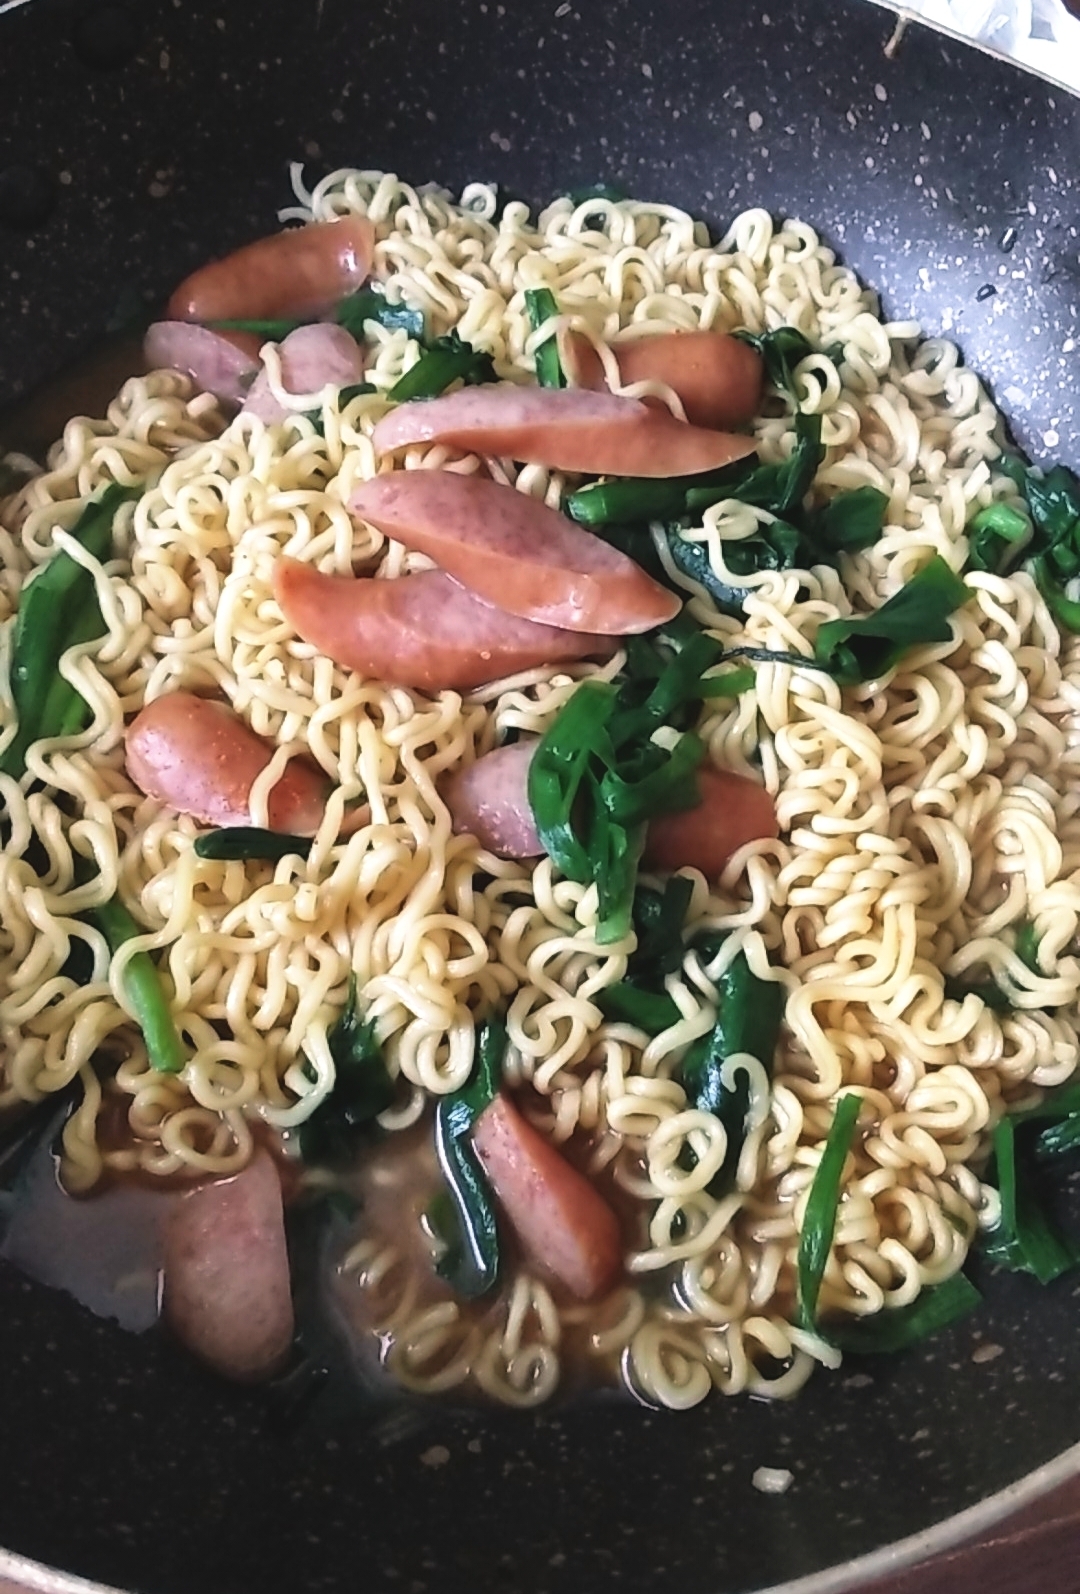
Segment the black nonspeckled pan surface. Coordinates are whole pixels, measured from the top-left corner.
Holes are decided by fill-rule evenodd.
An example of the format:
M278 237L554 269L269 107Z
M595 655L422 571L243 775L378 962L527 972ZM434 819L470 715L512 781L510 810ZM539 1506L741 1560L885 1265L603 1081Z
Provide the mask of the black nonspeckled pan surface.
M492 179L533 200L597 179L685 205L717 223L750 204L804 215L883 293L889 313L955 336L1011 413L1017 435L1035 456L1080 462L1075 408L1079 115L1070 97L918 28L886 55L893 18L860 0L764 0L767 12L720 0L562 3L300 0L288 7L153 0L125 5L34 0L0 19L0 404L39 384L129 312L134 297L157 300L196 262L273 227L276 207L289 201L286 162L304 157L313 176L341 163L395 168L414 181ZM724 1401L679 1417L599 1404L533 1417L397 1412L294 1434L264 1396L214 1385L159 1339L132 1339L50 1293L0 1271L0 1544L76 1571L153 1594L342 1589L580 1594L677 1586L688 1594L726 1594L809 1573L918 1530L972 1504L1080 1440L1080 1312L1075 1286L996 1282L984 1311L916 1356L820 1375L793 1407ZM795 1482L780 1498L755 1492L750 1479L759 1465L789 1467Z

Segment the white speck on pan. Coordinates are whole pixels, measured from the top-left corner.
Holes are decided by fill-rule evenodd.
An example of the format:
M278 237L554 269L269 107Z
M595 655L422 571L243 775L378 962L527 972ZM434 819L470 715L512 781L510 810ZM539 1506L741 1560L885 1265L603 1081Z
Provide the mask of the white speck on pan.
M785 1468L777 1468L762 1466L756 1469L752 1478L753 1487L763 1493L777 1495L785 1493L794 1481L792 1472Z
M995 1359L1004 1353L1004 1349L1001 1345L993 1343L986 1343L976 1347L972 1354L971 1361L977 1364L987 1363Z

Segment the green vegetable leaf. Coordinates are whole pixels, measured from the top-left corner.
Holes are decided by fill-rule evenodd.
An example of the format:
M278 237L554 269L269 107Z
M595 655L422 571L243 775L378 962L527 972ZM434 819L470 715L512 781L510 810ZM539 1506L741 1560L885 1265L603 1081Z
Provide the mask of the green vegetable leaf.
M682 574L705 591L720 614L736 617L742 615L747 588L724 580L715 573L709 554L707 544L690 540L682 535L679 527L668 527L667 532L669 550L673 563Z
M727 497L738 497L737 484L747 473L745 460L715 470L690 476L663 478L623 478L607 480L582 487L567 497L564 506L571 518L592 529L604 526L631 526L646 522L675 520L685 515L687 510L687 495L694 490L712 489L715 494L714 501Z
M1048 557L1040 555L1031 560L1031 570L1039 590L1056 622L1065 630L1073 634L1080 633L1080 601L1070 598L1064 588L1053 576Z
M701 686L703 699L734 697L740 696L754 686L756 678L755 672L749 665L725 670L702 681Z
M256 827L237 826L210 830L198 836L194 843L195 856L207 861L262 860L275 862L292 854L305 858L309 855L314 841L314 837L302 837Z
M655 753L645 768L640 764L629 778L617 769L606 770L599 783L600 800L613 821L619 826L628 827L641 824L656 814L688 810L697 806L700 800L696 779L696 771L705 756L705 746L695 734L688 732L682 735L670 752L665 753L654 743L648 743L648 750Z
M1014 1004L1013 1000L1008 992L991 979L979 980L969 980L947 975L944 981L944 995L950 999L961 1003L970 993L978 996L991 1012L1002 1013L1012 1011Z
M609 1022L631 1024L652 1036L659 1034L679 1021L680 1013L673 999L665 993L659 994L639 987L626 981L620 981L597 994L596 1002Z
M307 323L303 320L292 318L220 318L201 323L212 330L248 333L259 336L265 340L279 342L292 331Z
M889 502L888 495L869 485L839 494L823 506L806 517L806 537L815 550L815 563L823 562L821 555L827 553L832 556L830 563L841 553L855 553L873 545L881 537Z
M1003 455L998 468L1018 486L1028 506L1032 522L1030 538L1020 551L1027 556L1030 570L1056 622L1069 632L1080 632L1080 601L1069 594L1068 584L1080 575L1080 480L1064 466L1058 464L1045 473L1027 466L1017 455ZM1019 544L1019 532L1014 540Z
M944 983L944 994L952 1000L961 1001L969 994L976 994L991 1011L1001 1013L1012 1011L1016 1005L1016 993L1012 983L1003 972L996 978L975 979L965 976L946 976ZM1035 925L1029 919L1019 923L1014 942L1014 950L1021 961L1033 973L1041 976L1042 972L1039 963L1039 944Z
M693 889L692 880L680 875L672 875L661 891L639 885L634 894L632 917L638 945L629 958L624 979L598 993L595 1001L609 1021L630 1023L654 1036L679 1021L679 1009L663 988L665 977L681 968L684 955L682 930Z
M409 338L422 343L426 338L426 325L424 313L402 302L394 304L389 302L384 295L373 288L366 288L340 301L333 311L334 320L360 341L364 337L366 323L372 322L389 331L404 330Z
M373 1022L363 1017L358 999L356 975L351 973L345 1006L326 1036L335 1068L334 1087L299 1129L298 1144L305 1163L335 1166L348 1163L355 1154L357 1139L394 1100L394 1083L386 1068Z
M425 335L425 318L422 312L403 303L391 304L378 289L365 288L337 302L330 313L331 318L360 341L364 337L365 323L373 322L391 331L403 329L410 338L423 342ZM213 330L251 333L269 341L279 342L297 328L323 318L309 316L296 318L228 318L208 321L204 324Z
M725 658L722 643L702 632L696 631L677 651L664 653L655 643L643 638L628 638L626 677L619 693L619 707L609 727L613 747L621 748L634 739L647 739L664 724L680 728L694 718L705 694L704 673ZM648 687L648 695L635 707L637 683Z
M690 1045L681 1065L680 1077L693 1107L718 1117L728 1134L728 1149L723 1166L708 1186L715 1196L729 1189L745 1137L750 1101L748 1077L738 1070L731 1085L723 1079L725 1061L736 1053L748 1053L758 1059L771 1077L785 1001L785 990L778 982L761 980L751 970L744 953L739 953L717 979L717 1017L713 1030ZM709 954L699 948L706 962ZM692 1152L686 1160L693 1166Z
M737 331L734 335L757 351L762 358L767 378L773 385L793 398L797 398L794 376L796 366L815 351L808 339L794 327L784 325L764 334L754 334L744 330Z
M97 639L106 633L92 574L61 550L28 581L21 592L15 625L9 680L17 717L17 733L0 756L0 770L18 780L26 772L26 753L33 742L82 730L89 720L89 708L78 691L59 675L60 658L72 645ZM142 497L143 484L130 487L112 483L86 505L70 533L95 559L104 562L111 556L114 520L121 504Z
M799 412L794 421L796 440L790 457L777 464L754 465L733 487L699 486L690 488L686 496L686 511L697 515L727 497L764 509L781 518L789 515L801 505L824 459L825 449L821 442L822 419L820 415Z
M428 1219L446 1240L448 1248L436 1268L460 1296L471 1299L484 1295L497 1283L500 1270L500 1243L493 1196L485 1174L470 1143L474 1125L498 1093L507 1040L505 1023L493 1019L480 1026L476 1041L476 1063L470 1079L462 1089L439 1099L435 1116L435 1150L445 1182L446 1200L434 1203Z
M552 335L537 347L535 355L535 368L538 385L549 388L565 388L566 380L561 365L556 339ZM534 331L558 314L558 306L553 294L546 288L526 289L524 297L530 324Z
M1080 480L1063 465L1056 465L1045 473L1026 466L1016 455L1004 455L998 463L998 468L1018 486L1028 505L1042 547L1051 548L1076 544L1080 527Z
M528 773L528 797L541 842L555 864L567 877L585 885L591 882L593 865L579 831L578 804L591 797L593 807L597 806L596 780L589 767L595 756L605 768L614 760L607 727L617 705L616 689L603 681L585 681L577 688L540 741L531 760Z
M1039 1163L1051 1162L1075 1151L1080 1145L1080 1111L1075 1111L1042 1131L1036 1139L1034 1147L1034 1156Z
M969 549L967 565L971 569L1005 575L1021 557L1031 536L1032 528L1027 518L1006 503L995 503L981 510L967 526Z
M840 1097L825 1145L815 1173L805 1211L797 1258L799 1322L811 1331L816 1325L818 1298L836 1227L843 1167L852 1145L861 1104L861 1096L849 1092Z
M497 378L492 355L476 349L461 337L455 329L448 334L432 341L416 363L402 375L389 392L388 397L392 402L399 403L441 395L453 382L460 379L467 385L495 382Z
M662 983L664 976L679 971L683 962L682 931L693 893L693 880L681 875L671 875L661 891L642 886L635 893L633 917L639 943L628 961L627 977L643 985Z
M822 463L825 451L821 441L822 416L799 413L794 421L796 440L790 457L777 464L760 465L753 457L698 475L663 479L625 478L588 485L567 496L565 507L572 518L587 526L628 525L648 521L674 521L687 517L699 525L703 511L728 498L764 509L781 518L790 515L803 501ZM766 568L788 568L793 561L794 544L779 564L769 564ZM748 561L746 573L759 567L756 561ZM865 498L860 499L860 512L865 516L867 509ZM875 490L859 489L861 495Z
M1016 1128L1029 1123L1047 1122L1055 1124L1080 1113L1080 1083L1071 1082L1048 1092L1046 1096L1034 1106L1015 1113L1010 1113L1009 1118Z
M953 636L948 617L971 598L970 590L938 554L878 610L868 616L829 620L819 630L815 645L815 656L843 686L880 678L895 666L910 648L928 643L948 641Z
M720 645L699 632L672 654L665 639L639 639L628 648L628 667L618 686L598 681L583 681L556 717L536 749L529 767L528 797L540 838L556 866L570 879L597 886L600 908L597 937L606 943L619 939L629 930L638 860L643 846L645 822L654 815L695 806L700 798L694 774L705 752L697 736L684 730L669 749L651 738L664 725L677 732L703 701L706 689L703 672L725 657Z
M923 1290L915 1300L903 1307L885 1310L870 1317L850 1320L842 1326L830 1325L827 1340L848 1354L891 1354L908 1349L974 1311L982 1302L982 1295L964 1273L958 1272L934 1287Z
M150 1064L156 1071L175 1074L182 1071L189 1058L173 1019L165 986L156 965L148 952L140 951L129 960L124 973L124 987L144 1039ZM144 933L118 897L114 897L107 902L87 911L83 916L101 932L111 953L115 953L128 941Z
M1030 1170L1018 1155L1015 1124L1011 1118L1005 1117L996 1125L992 1135L993 1159L992 1175L1001 1199L1001 1218L996 1228L987 1234L984 1244L984 1255L1012 1271L1031 1272L1043 1285L1073 1269L1080 1261L1077 1251L1054 1227L1040 1205Z

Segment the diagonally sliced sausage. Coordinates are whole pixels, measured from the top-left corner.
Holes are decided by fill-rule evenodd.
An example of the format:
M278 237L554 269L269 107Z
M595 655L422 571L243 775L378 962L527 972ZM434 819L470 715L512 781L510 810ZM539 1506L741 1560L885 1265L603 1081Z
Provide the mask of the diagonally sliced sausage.
M471 834L488 850L505 857L523 859L542 856L544 848L536 829L527 793L528 771L537 742L537 738L528 738L497 749L449 774L441 784L441 796L448 807L454 832Z
M391 580L329 576L303 563L282 557L275 567L274 591L284 616L303 638L340 665L370 679L436 692L446 689L466 690L533 667L590 657L608 658L618 645L614 638L553 628L513 616L480 601L442 571L428 571Z
M349 217L330 223L317 223L288 229L257 240L195 271L179 285L169 301L168 316L176 320L209 321L228 319L256 319L316 315L359 288L370 273L375 237L373 224L364 217Z
M272 1375L285 1361L293 1340L294 1320L280 1181L271 1156L259 1150L249 1165L236 1177L198 1186L174 1203L165 1221L163 1236L165 1318L186 1346L223 1376L249 1383Z
M142 349L148 369L172 369L190 376L198 388L230 404L241 404L260 369L259 352L262 341L256 334L222 333L184 321L162 321L151 324L145 335Z
M717 879L733 853L749 842L776 837L778 828L773 799L763 787L738 773L709 766L696 773L701 801L696 808L655 816L649 821L644 856L645 867L665 873L688 867L698 868L709 880ZM528 770L537 741L529 739L498 749L451 773L443 781L442 792L456 832L471 834L487 849L506 857L528 859L543 853L528 797Z
M625 555L534 498L491 480L449 472L424 470L392 473L363 483L350 497L349 510L410 548L424 553L479 597L517 616L569 629L619 635L647 631L672 619L682 601L653 580Z
M444 444L461 450L515 459L571 472L659 478L694 474L718 468L755 452L755 439L694 427L675 419L667 410L605 392L502 385L473 386L439 398L406 402L387 414L374 428L373 441L378 452L391 453L416 444Z
M126 763L130 778L143 793L210 826L250 825L250 792L255 780L271 761L274 749L226 705L179 690L154 700L143 708L126 730ZM330 784L323 770L294 757L268 797L268 816L271 829L294 835L314 835L322 819Z
M528 1255L579 1299L591 1300L613 1286L621 1270L621 1242L617 1217L585 1175L577 1171L542 1134L530 1124L504 1094L499 1093L479 1117L472 1132L473 1144L497 1198Z
M699 805L688 810L658 815L649 821L643 861L646 868L665 872L693 866L712 881L720 875L733 853L748 843L778 836L778 825L772 796L758 783L732 771L709 767L698 770Z
M364 354L356 341L345 328L330 323L315 323L297 328L286 336L280 344L281 374L282 385L287 392L297 394L320 393L325 386L344 387L362 380L364 372ZM264 368L256 378L243 405L243 413L255 415L268 425L283 421L289 412L279 401L271 388L268 376Z
M756 351L740 339L724 333L706 330L642 335L618 340L611 345L624 387L642 381L656 381L671 387L682 401L687 421L696 426L719 429L736 429L751 422L760 406L764 377L764 364ZM603 365L590 339L579 331L564 327L558 334L558 347L563 368L574 387L596 391L606 388Z

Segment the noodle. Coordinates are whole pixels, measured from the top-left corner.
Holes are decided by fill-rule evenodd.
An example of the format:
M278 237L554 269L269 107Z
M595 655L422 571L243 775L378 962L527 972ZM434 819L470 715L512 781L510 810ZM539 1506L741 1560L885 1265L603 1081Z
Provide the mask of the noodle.
M822 623L887 601L934 552L961 570L972 513L1016 491L992 471L1003 441L1001 416L952 346L881 318L877 301L803 223L745 212L714 245L702 224L665 205L558 199L539 218L476 184L460 200L377 172L335 171L308 192L297 169L290 220L366 213L377 226L375 274L387 291L492 355L500 376L531 381L534 351L552 328L531 329L523 290L550 286L564 321L599 342L622 330L796 326L821 350L798 368L800 408L821 415L828 455L816 481L819 497L871 485L889 498L883 537L841 567L735 575L725 554L772 516L732 500L713 505L694 531L718 576L746 589L744 617L728 618L684 579L693 619L723 642L805 656L809 664L761 663L752 692L708 704L699 730L715 763L765 777L783 838L742 848L717 882L694 876L688 928L732 931L712 969L692 951L667 987L680 1019L657 1037L603 1018L596 994L623 978L633 942L598 943L596 891L560 878L547 859L532 866L497 859L452 830L436 781L514 732L542 733L584 675L612 678L623 662L534 670L466 695L425 696L348 674L292 634L272 596L273 563L283 553L339 575L363 565L387 580L430 565L347 514L349 492L378 469L370 434L389 389L420 352L403 331L372 330L371 394L287 394L273 346L265 354L273 392L292 414L278 427L242 415L227 425L212 400L166 372L129 380L103 422L71 420L44 470L2 506L3 721L14 718L6 663L20 583L59 546L93 571L108 634L69 649L61 666L93 710L87 731L33 747L22 787L0 776L11 832L0 860L0 1109L82 1083L82 1100L64 1127L64 1180L86 1190L106 1171L224 1175L247 1161L257 1120L287 1131L307 1120L334 1087L328 1035L353 975L401 1097L382 1124L400 1130L471 1074L475 1015L504 1006L511 1044L507 1083L528 1088L536 1122L561 1143L578 1133L644 1219L626 1283L594 1307L565 1306L520 1269L485 1316L422 1295L395 1243L368 1236L345 1259L396 1378L411 1389L446 1390L467 1382L509 1405L539 1404L558 1386L566 1337L648 1403L686 1408L714 1389L787 1397L837 1352L795 1323L795 1258L807 1198L842 1087L862 1096L861 1131L845 1166L835 1241L820 1293L824 1313L855 1318L907 1303L957 1270L996 1197L978 1179L994 1121L1075 1072L1078 1048L1080 649L1062 639L1028 574L967 576L975 599L954 618L952 639L908 652L889 681L843 689L808 661ZM252 795L253 823L265 826L267 796L288 758L303 750L337 786L309 856L271 864L201 861L191 848L198 826L134 791L123 770L123 722L147 702L179 687L218 694L279 750ZM686 1047L715 1023L715 979L737 954L785 989L785 1028L772 1082L752 1056L729 1058L749 1089L748 1132L728 1195L707 1190L728 1149L723 1124L695 1109L675 1076ZM155 1074L124 1002L123 967L140 948L160 953L191 1059L179 1077ZM88 495L108 481L147 486L118 522L125 557L100 565L66 534ZM945 997L943 980L978 966L1005 976L1018 993L1011 1013ZM78 914L117 891L145 932L114 957ZM794 445L793 417L776 399L755 426L762 459L782 460ZM500 461L491 473L557 508L564 478ZM444 449L415 447L403 468L476 470ZM1016 956L1009 932L1029 920L1037 930L1038 972ZM370 821L339 841L344 805L363 798ZM66 972L75 941L93 964L88 979ZM91 1064L103 1052L118 1064L104 1086ZM76 858L93 862L95 885L76 884Z

